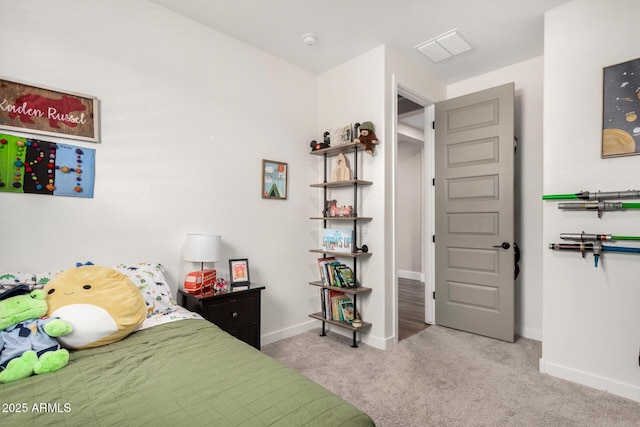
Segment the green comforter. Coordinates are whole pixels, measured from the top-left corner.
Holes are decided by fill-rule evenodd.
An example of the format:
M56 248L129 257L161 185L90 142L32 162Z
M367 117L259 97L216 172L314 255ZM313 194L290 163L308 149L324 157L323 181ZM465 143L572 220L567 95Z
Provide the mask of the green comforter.
M373 425L371 418L353 406L312 381L231 336L205 320L182 320L139 331L116 343L92 349L72 351L69 364L59 371L0 385L0 426L37 426L54 425L77 426L201 426L366 426Z

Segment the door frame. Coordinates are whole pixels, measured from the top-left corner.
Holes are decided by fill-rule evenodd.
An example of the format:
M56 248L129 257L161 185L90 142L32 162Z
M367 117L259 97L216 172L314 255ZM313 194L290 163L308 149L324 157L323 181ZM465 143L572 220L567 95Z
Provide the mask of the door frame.
M394 74L392 81L393 95L392 93L393 104L392 109L393 113L392 130L393 145L392 154L392 166L393 194L392 199L393 209L393 259L392 263L393 309L394 344L398 344L398 313L398 279L397 256L397 215L399 207L397 185L398 139L398 115L397 100L400 95L424 107L424 140L422 164L423 168L423 179L422 212L424 212L421 242L422 242L422 262L425 280L425 324L435 324L435 300L431 297L435 291L435 249L431 238L435 233L435 189L432 184L435 168L435 132L431 124L435 119L435 103L428 99L418 94L406 86L398 83Z

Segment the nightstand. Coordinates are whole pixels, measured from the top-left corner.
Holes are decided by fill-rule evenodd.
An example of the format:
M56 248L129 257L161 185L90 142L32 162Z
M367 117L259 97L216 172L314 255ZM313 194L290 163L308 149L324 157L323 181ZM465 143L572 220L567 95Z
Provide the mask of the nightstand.
M187 309L198 313L206 319L232 335L259 350L260 346L261 304L261 291L266 287L253 284L248 290L229 292L201 298L190 294L182 289L178 289L178 304Z

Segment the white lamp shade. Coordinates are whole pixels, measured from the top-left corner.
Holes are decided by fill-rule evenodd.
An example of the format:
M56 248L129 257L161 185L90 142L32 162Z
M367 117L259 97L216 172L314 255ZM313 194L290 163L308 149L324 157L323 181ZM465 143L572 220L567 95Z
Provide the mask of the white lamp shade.
M188 261L201 262L214 262L220 260L221 248L221 236L208 235L202 234L187 234L186 239L184 253L184 259Z

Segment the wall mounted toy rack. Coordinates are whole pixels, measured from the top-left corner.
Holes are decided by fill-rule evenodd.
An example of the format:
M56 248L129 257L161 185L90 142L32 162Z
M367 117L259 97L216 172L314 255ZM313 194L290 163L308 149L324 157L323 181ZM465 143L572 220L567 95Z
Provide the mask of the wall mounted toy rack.
M543 195L542 200L579 200L579 202L559 203L557 208L567 210L596 210L600 219L603 211L634 209L640 209L640 203L616 202L609 202L605 200L626 199L640 199L640 190L628 190L626 191L602 192L593 192L583 191L578 193ZM560 233L560 239L573 241L578 243L550 243L548 247L552 250L566 250L579 251L584 259L586 252L593 252L594 258L594 265L597 269L599 258L603 252L634 253L640 253L640 248L608 245L602 245L603 241L640 241L640 236L627 236L607 234L591 234L583 233Z

